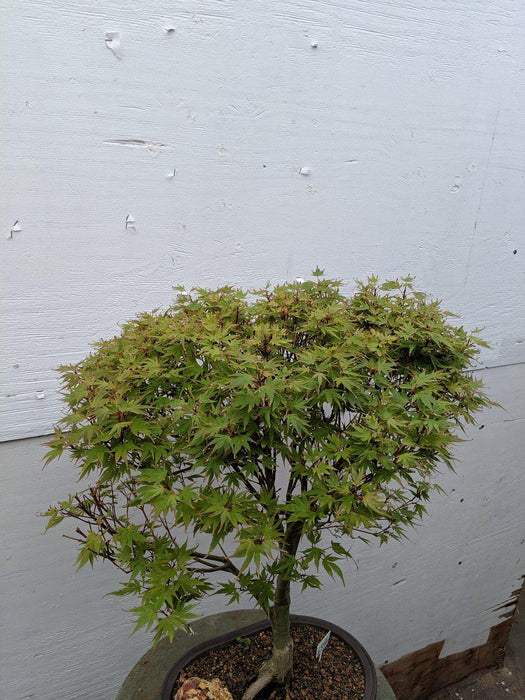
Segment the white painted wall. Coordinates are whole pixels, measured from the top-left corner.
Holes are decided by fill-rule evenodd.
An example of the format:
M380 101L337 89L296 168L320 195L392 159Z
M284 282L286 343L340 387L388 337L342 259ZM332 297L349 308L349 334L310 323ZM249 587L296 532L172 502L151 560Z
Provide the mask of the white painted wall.
M348 282L374 272L385 277L412 272L422 287L438 295L472 327L482 325L494 348L484 358L492 366L525 360L525 305L520 303L525 286L525 138L525 3L521 0L411 2L355 0L201 0L142 2L138 0L30 0L2 3L5 100L3 143L5 194L1 205L4 343L2 439L44 434L58 415L55 366L82 358L92 339L113 334L122 319L169 302L172 283L213 285L226 282L249 286L307 275L317 264ZM106 46L105 32L120 33L118 57ZM309 175L298 174L301 167L312 168ZM128 215L136 228L125 228Z
M507 407L485 412L481 419L484 429L473 428L470 441L460 445L458 475L445 474L441 482L449 494L434 498L429 515L405 542L370 548L357 541L353 550L360 567L346 566L346 588L326 578L323 592L311 591L294 596L294 612L319 616L342 625L363 642L379 665L445 638L444 656L486 642L490 628L500 622L498 607L509 600L511 592L520 586L525 567L525 528L523 458L523 431L525 424L525 384L521 365L485 370L484 376L492 396ZM131 615L122 611L133 606L129 600L103 596L115 588L120 574L109 565L74 572L74 546L55 529L42 537L44 521L35 516L60 497L77 488L74 468L64 459L42 471L40 462L44 451L39 438L0 443L0 522L3 544L0 571L0 647L2 700L113 700L124 677L152 642L145 633L127 638L132 629ZM219 599L208 599L202 607L202 614L220 611L224 606Z
M460 452L464 460L459 477L445 476L452 495L435 499L429 522L414 533L413 544L360 553L361 568L343 593L333 587L319 599L302 595L297 607L346 623L382 663L445 637L447 654L483 642L499 615L493 609L506 600L523 573L524 485L521 466L525 378L525 199L523 195L525 176L525 3L521 0L421 1L371 0L183 0L175 5L167 0L27 0L0 6L5 110L2 133L3 195L0 206L3 334L0 440L46 435L59 414L55 366L83 358L92 340L115 333L121 320L169 302L172 283L214 285L227 282L252 287L308 274L317 264L348 282L373 272L385 277L415 273L419 286L442 298L470 329L481 325L492 346L483 356L491 391L510 413L493 409ZM40 539L42 524L33 514L75 484L69 464L41 473L39 440L4 444L0 469L4 550L0 572L4 611L2 688L7 700L21 700L36 692L42 700L110 698L148 640L124 638L130 627L117 602L100 597L111 587L112 573L103 568L73 576L71 546L53 535ZM120 42L105 42L107 32L118 32Z

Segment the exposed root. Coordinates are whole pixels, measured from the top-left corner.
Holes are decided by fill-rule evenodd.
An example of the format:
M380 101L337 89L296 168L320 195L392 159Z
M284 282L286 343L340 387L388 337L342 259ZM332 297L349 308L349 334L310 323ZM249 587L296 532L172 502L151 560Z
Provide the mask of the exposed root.
M292 677L293 648L291 644L284 649L280 650L274 648L272 657L262 664L256 679L246 690L241 700L253 700L261 690L274 681L280 684L284 684Z
M265 664L263 664L257 678L247 689L243 695L241 700L253 700L259 692L274 680L274 672L270 669L265 669Z

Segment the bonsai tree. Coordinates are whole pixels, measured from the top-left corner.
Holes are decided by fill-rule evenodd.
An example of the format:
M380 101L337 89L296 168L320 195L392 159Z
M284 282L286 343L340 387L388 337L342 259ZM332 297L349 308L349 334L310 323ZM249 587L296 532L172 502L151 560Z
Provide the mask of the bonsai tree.
M48 510L49 528L66 518L75 522L79 567L98 559L110 561L125 574L116 594L136 596L137 627L154 628L156 640L190 624L197 601L208 594L224 594L231 603L247 593L270 618L273 635L273 653L243 697L250 700L270 681L285 683L292 673L292 640L290 634L290 584L306 589L321 587L320 571L344 579L339 561L351 556L347 538L398 538L423 514L438 466L454 464L451 448L461 427L473 421L473 413L489 403L478 380L468 373L482 343L477 336L449 323L438 302L413 289L411 277L379 285L376 277L360 285L352 298L341 294L341 281L328 280L316 269L313 281L297 281L247 294L232 287L186 291L178 286L175 303L164 312L144 313L124 325L119 336L96 343L94 352L78 364L61 367L63 395L68 408L49 443L47 462L68 451L89 485Z

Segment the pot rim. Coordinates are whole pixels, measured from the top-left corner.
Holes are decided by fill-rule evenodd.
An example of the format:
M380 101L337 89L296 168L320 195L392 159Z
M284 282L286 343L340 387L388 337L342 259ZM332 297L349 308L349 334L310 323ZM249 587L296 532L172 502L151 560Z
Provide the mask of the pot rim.
M216 637L198 644L178 659L167 674L162 687L161 700L172 700L174 687L181 670L197 657L211 649L224 647L239 637L252 635L271 627L269 619L263 620ZM377 688L377 678L373 661L366 650L357 639L344 629L326 620L309 616L295 615L291 614L290 619L291 624L300 625L310 625L334 633L350 646L356 654L361 664L365 678L365 687L363 700L376 700Z

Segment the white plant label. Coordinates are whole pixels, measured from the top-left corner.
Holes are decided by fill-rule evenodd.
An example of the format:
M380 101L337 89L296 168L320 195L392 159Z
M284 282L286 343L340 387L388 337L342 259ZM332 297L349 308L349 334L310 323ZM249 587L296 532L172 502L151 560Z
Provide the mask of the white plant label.
M317 646L316 653L316 660L321 661L322 654L326 647L327 647L331 634L330 630L323 638Z

